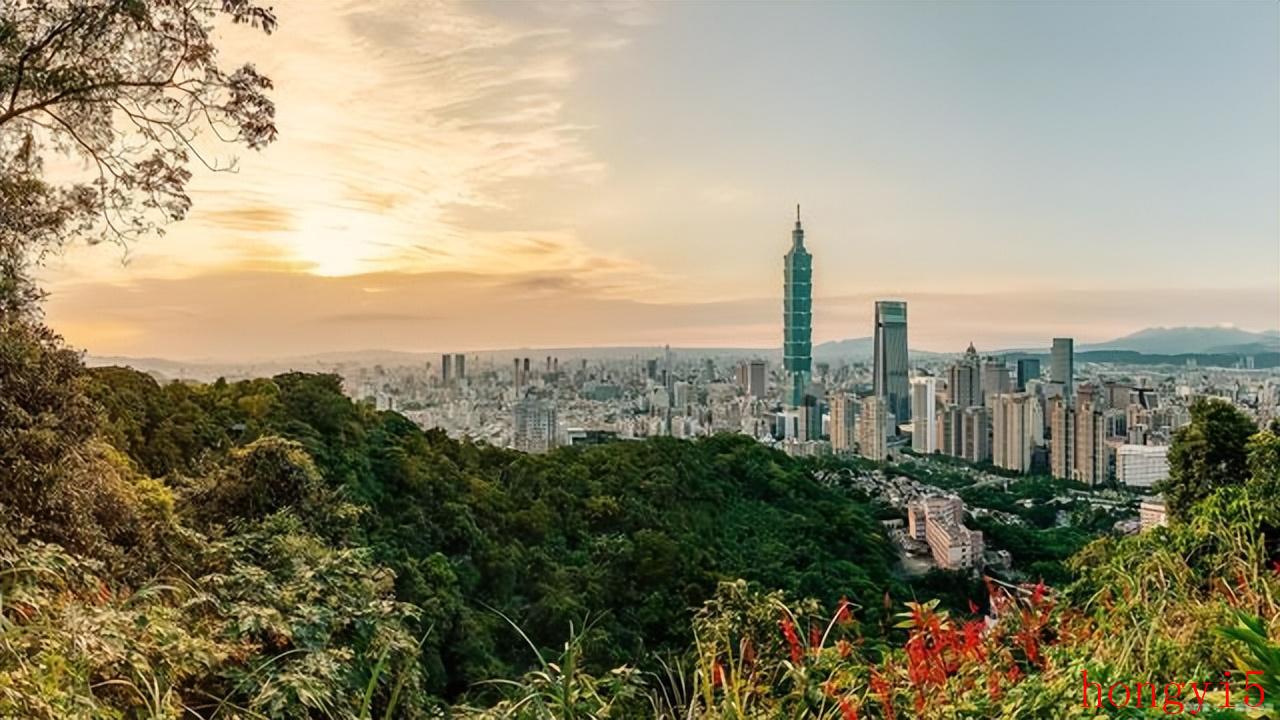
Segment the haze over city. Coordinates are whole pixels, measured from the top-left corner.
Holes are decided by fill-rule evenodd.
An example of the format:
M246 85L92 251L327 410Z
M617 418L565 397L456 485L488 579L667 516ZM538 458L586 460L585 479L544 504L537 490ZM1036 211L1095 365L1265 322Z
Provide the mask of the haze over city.
M1275 3L1202 4L739 4L728 14L714 4L326 2L326 13L294 0L276 3L281 28L269 41L244 33L226 33L227 58L250 57L276 82L280 141L261 153L241 152L237 173L196 172L189 220L131 247L74 247L46 268L47 318L73 344L98 354L231 359L372 348L419 350L625 345L778 347L782 279L779 271L796 202L801 203L814 265L814 342L871 335L873 299L898 298L911 303L911 348L959 353L971 340L984 348L1044 346L1053 335L1099 342L1147 327L1232 324L1253 330L1275 329L1280 317L1280 91L1274 81L1278 11Z

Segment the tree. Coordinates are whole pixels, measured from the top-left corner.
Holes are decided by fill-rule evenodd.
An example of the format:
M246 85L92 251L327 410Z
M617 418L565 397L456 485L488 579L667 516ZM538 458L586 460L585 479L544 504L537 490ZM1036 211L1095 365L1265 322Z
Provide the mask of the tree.
M1257 429L1253 421L1228 402L1215 398L1197 400L1192 406L1190 424L1176 431L1169 452L1169 477L1158 488L1164 495L1169 513L1173 518L1186 519L1190 507L1220 487L1244 484L1249 475L1247 443Z
M271 33L277 24L273 12L248 0L7 0L0 9L0 314L29 312L40 295L30 278L29 268L72 239L125 243L162 229L163 224L184 218L192 203L186 191L192 159L214 171L230 168L206 158L205 130L219 141L260 149L275 139L274 105L266 94L272 83L249 63L233 70L222 66L211 36L218 16ZM44 162L52 154L83 160L88 176L50 178Z

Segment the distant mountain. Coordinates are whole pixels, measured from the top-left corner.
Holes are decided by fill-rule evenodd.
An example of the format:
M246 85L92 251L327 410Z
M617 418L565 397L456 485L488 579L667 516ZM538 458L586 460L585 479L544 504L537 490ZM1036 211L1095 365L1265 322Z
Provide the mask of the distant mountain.
M1158 327L1145 329L1107 342L1077 346L1077 352L1108 350L1129 350L1143 353L1167 355L1197 353L1224 354L1252 354L1280 350L1280 331L1253 332L1229 326L1211 327L1180 327L1170 328Z

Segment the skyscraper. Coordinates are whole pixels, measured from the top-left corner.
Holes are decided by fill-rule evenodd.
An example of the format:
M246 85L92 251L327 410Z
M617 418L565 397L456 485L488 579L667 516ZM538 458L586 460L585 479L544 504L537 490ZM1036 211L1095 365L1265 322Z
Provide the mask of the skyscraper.
M441 385L448 385L451 379L451 364L452 356L446 353L442 355L441 374Z
M792 246L784 258L784 334L783 357L784 369L788 376L788 387L783 399L793 408L801 405L808 385L812 367L811 348L812 324L812 257L804 246L804 234L797 204L797 214L792 236Z
M897 423L905 423L911 419L911 402L908 381L907 303L898 301L876 301L875 306L873 373L874 393L886 401L886 411L894 415Z
M1039 359L1033 358L1025 358L1017 361L1016 372L1017 376L1016 385L1017 392L1025 392L1027 389L1027 382L1036 379L1040 378L1040 363Z
M912 415L913 419L912 448L917 452L925 454L938 452L938 430L935 417L936 409L937 380L933 377L920 377L912 380Z
M1074 343L1072 338L1054 338L1052 343L1051 360L1051 381L1062 385L1063 396L1069 400L1074 397Z
M462 380L466 378L466 358L465 354L459 353L454 355L453 377L458 380Z

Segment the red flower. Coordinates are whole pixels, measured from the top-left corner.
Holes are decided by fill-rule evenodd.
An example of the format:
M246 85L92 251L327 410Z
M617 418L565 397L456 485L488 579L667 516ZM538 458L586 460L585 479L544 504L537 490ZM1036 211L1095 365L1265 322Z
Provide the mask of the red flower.
M815 654L819 651L822 644L822 635L820 630L817 626L811 625L810 630L809 644L811 649Z
M840 699L839 706L842 720L858 720L859 716L857 707L852 705L847 699Z
M850 603L846 597L842 595L835 618L837 623L844 624L851 622L853 618L850 609Z
M844 639L842 639L837 642L837 647L841 658L847 659L851 656L852 650L852 644Z
M723 669L718 661L714 661L712 667L712 683L713 687L719 687L723 685L724 681Z
M803 649L797 634L794 624L789 617L784 613L779 623L781 629L788 644L792 661L796 664L801 664L803 661Z

